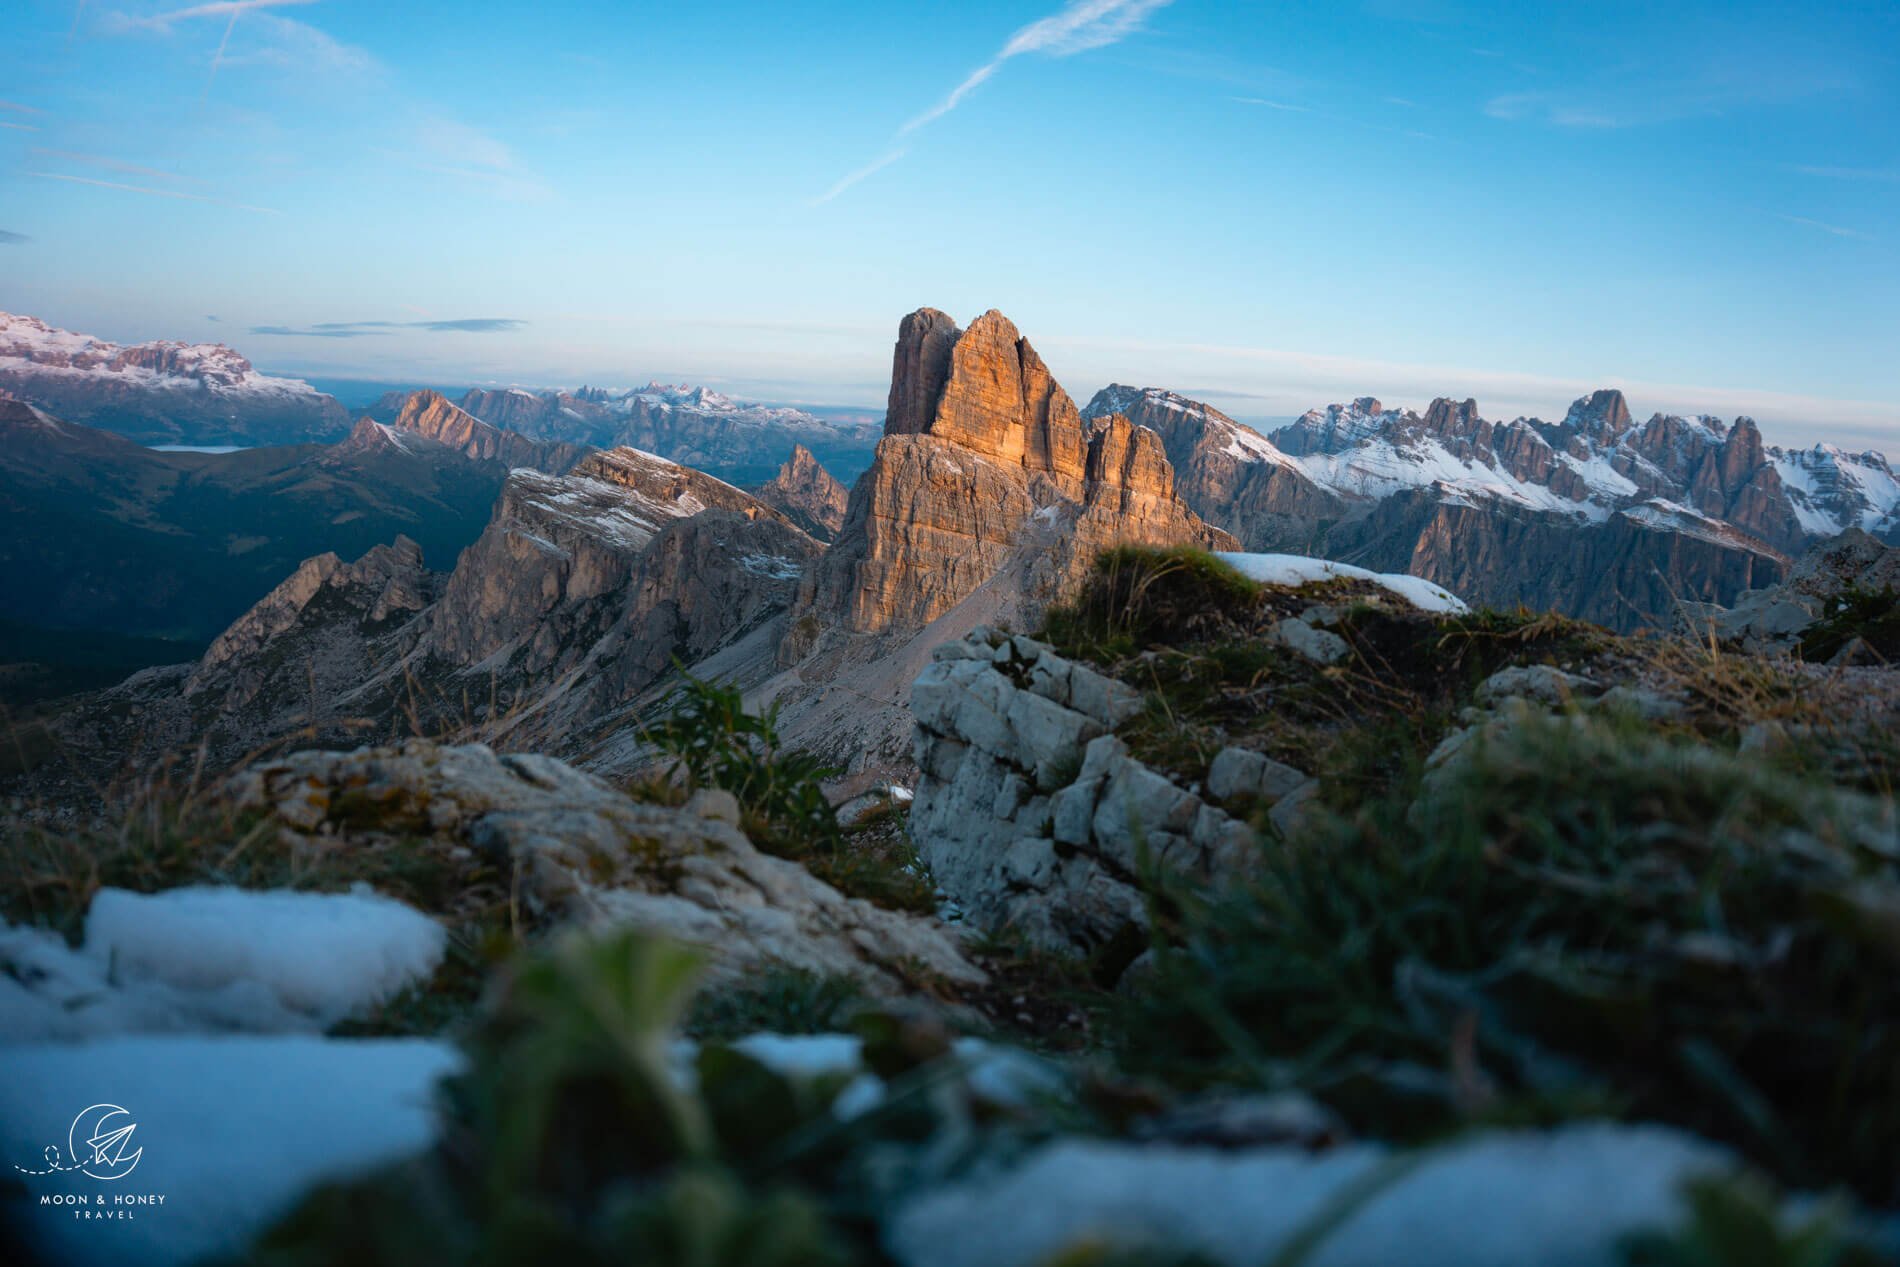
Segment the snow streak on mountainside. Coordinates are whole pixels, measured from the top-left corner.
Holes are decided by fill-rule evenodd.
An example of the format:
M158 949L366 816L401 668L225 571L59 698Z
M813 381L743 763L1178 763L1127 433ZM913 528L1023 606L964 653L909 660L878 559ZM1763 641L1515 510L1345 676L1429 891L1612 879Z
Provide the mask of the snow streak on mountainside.
M348 429L347 413L338 402L300 380L263 375L243 356L225 345L159 341L122 345L54 327L34 317L0 312L0 388L69 420L85 422L148 441L210 443L288 442L335 438Z

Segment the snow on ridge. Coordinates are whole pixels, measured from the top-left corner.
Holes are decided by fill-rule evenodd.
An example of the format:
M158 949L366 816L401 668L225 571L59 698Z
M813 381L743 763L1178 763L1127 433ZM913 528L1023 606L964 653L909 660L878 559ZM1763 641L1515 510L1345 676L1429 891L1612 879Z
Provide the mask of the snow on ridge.
M1139 388L1121 384L1112 384L1097 393L1084 412L1084 417L1091 420L1111 414L1128 415L1137 404L1147 404L1202 423L1208 434L1221 442L1219 451L1242 462L1268 462L1282 466L1294 466L1294 460L1274 445L1265 435L1210 406L1169 390L1155 387Z
M1823 535L1836 535L1850 525L1877 532L1900 511L1900 482L1883 456L1873 452L1853 454L1831 445L1818 444L1809 449L1787 450L1772 446L1766 450L1770 461L1782 482L1802 530Z
M1600 522L1608 518L1609 509L1592 501L1573 501L1542 485L1524 481L1499 468L1473 463L1456 457L1434 436L1418 436L1408 447L1384 441L1357 444L1336 453L1314 453L1293 459L1314 482L1343 494L1379 499L1407 489L1437 487L1469 496L1508 502L1532 509Z
M1444 614L1462 614L1470 610L1464 602L1443 588L1422 578L1404 574L1377 573L1353 565L1301 555L1265 553L1220 552L1215 556L1249 579L1262 584L1296 587L1312 583L1346 579L1371 581L1423 611Z
M796 580L803 574L803 565L797 561L784 556L763 554L751 554L739 559L740 567L751 574L782 580Z

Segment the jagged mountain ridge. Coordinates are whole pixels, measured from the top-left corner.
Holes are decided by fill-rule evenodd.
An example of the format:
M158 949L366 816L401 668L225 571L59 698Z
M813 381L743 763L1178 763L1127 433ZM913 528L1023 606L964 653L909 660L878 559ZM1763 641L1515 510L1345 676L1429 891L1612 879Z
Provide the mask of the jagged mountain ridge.
M601 448L630 447L654 453L739 484L757 484L770 478L795 444L807 448L827 466L850 480L863 470L881 433L875 424L833 421L801 409L740 401L703 387L650 383L644 387L622 390L585 387L577 390L472 389L458 402L461 409L485 422L538 440L577 443Z
M33 317L0 312L0 388L57 416L157 444L250 445L337 440L350 428L348 414L340 403L300 380L261 375L247 358L223 344L192 344L160 340L125 346L55 327Z
M1128 413L1163 435L1189 503L1255 548L1300 550L1421 575L1477 601L1550 607L1624 629L1666 619L1678 598L1727 603L1741 590L1772 583L1807 544L1850 525L1900 531L1900 490L1885 459L1874 453L1851 455L1824 446L1793 452L1765 446L1753 421L1656 415L1638 426L1619 391L1601 391L1579 400L1559 424L1524 417L1500 424L1483 418L1475 401L1436 400L1424 413L1387 409L1373 397L1312 411L1266 437L1209 407L1171 392L1114 385L1097 394L1083 414Z
M492 426L448 401L441 393L429 389L406 393L387 424L367 415L359 420L345 444L367 446L384 444L407 445L410 435L454 450L471 461L498 462L510 467L526 467L554 474L566 472L590 452L587 446L557 441L536 441L516 432Z

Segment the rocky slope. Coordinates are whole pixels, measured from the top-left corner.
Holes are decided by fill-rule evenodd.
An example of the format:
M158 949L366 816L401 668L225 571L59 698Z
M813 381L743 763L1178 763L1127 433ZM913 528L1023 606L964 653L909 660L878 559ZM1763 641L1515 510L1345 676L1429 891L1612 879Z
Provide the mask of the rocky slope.
M491 424L538 439L605 447L630 447L647 451L739 484L754 484L770 478L792 446L803 446L848 480L861 472L880 433L873 424L831 420L801 409L742 402L705 388L648 383L643 389L619 390L583 387L577 391L508 389L471 389L459 403L463 410Z
M795 445L791 455L772 480L753 491L761 500L783 512L809 534L822 541L831 541L843 525L849 498L849 491L831 475L803 445Z
M769 666L800 575L822 548L777 511L719 480L635 450L592 453L563 477L520 468L509 474L483 531L445 573L425 570L422 551L406 540L373 549L350 565L331 554L310 559L221 635L197 664L150 670L110 690L73 700L48 726L71 764L56 761L31 778L47 794L170 750L202 744L212 760L229 760L294 733L344 739L469 732L619 768L639 750L638 720L675 663L699 664L722 652ZM138 733L129 739L119 721L136 715Z
M1258 549L1304 549L1382 569L1404 569L1492 605L1548 607L1624 629L1670 622L1678 601L1728 601L1743 590L1775 581L1794 553L1851 525L1890 535L1900 531L1900 488L1883 456L1826 448L1792 452L1765 446L1753 421L1657 415L1638 425L1619 391L1601 391L1576 401L1562 422L1486 420L1474 401L1435 400L1423 414L1387 408L1372 397L1313 411L1265 438L1204 405L1165 391L1114 386L1098 394L1084 414L1129 413L1165 437L1187 502Z
M262 375L243 356L226 346L159 341L124 346L53 327L35 318L0 312L0 388L67 420L89 424L149 443L211 445L282 444L334 440L349 430L349 419L342 405L302 381Z

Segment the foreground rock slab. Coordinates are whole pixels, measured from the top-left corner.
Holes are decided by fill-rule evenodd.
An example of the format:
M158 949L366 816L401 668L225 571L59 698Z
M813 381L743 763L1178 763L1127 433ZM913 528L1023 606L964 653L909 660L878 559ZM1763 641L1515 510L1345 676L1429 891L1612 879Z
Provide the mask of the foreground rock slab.
M1245 866L1256 845L1249 825L1134 759L1111 731L1142 708L1141 694L1024 636L980 628L965 639L942 646L912 688L919 776L910 829L938 881L985 928L1012 928L1045 947L1087 950L1147 921L1139 876L1144 859L1204 876L1232 875ZM1268 784L1262 769L1252 789L1267 803L1304 777L1281 766L1293 778Z
M235 808L272 815L284 830L341 841L413 836L484 851L511 867L522 900L532 914L562 922L632 927L704 947L715 954L717 970L731 973L773 964L854 977L875 993L895 994L913 986L919 972L962 984L980 984L985 975L964 957L954 933L936 920L883 909L843 895L794 862L763 854L738 827L738 808L726 794L703 794L687 809L639 803L598 778L542 755L498 754L482 745L448 746L415 740L402 745L343 752L305 752L255 765L235 776L226 793Z

